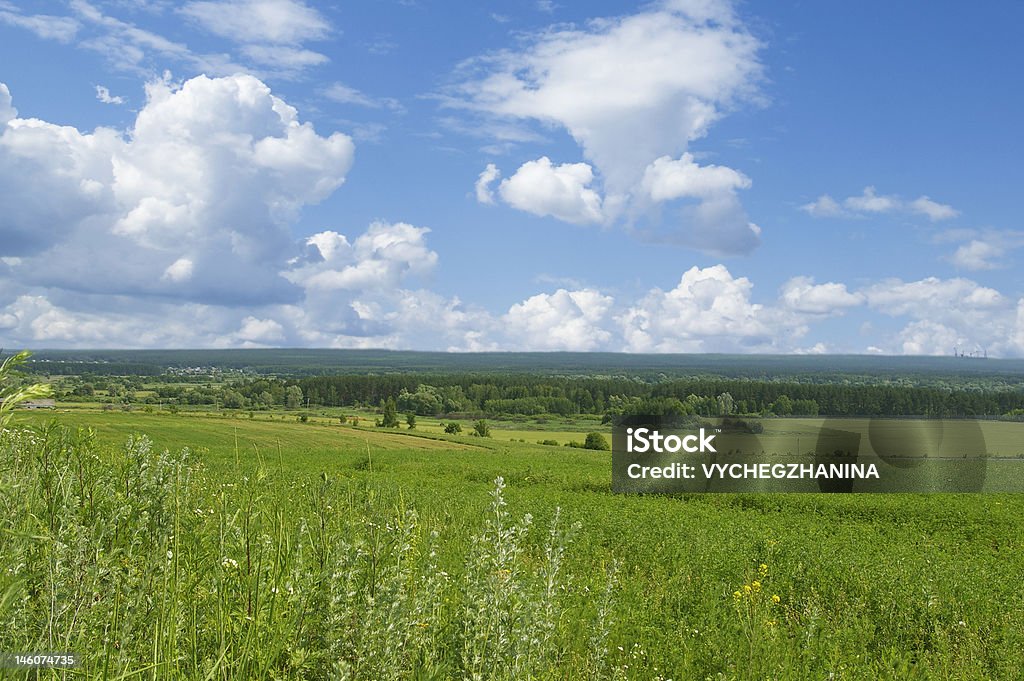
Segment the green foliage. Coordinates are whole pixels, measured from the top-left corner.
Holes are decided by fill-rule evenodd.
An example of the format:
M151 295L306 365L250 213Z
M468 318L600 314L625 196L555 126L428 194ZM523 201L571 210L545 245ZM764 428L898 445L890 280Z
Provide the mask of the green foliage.
M380 406L382 414L382 417L376 421L376 426L386 428L396 428L400 425L398 420L396 404L394 398L389 398L383 400Z
M598 432L592 432L587 434L583 447L586 449L604 451L610 450L610 446L603 434Z
M482 419L476 421L474 425L474 434L479 437L491 437L491 433L490 428L486 420Z
M27 351L23 351L16 354L9 356L0 363L0 430L6 428L14 410L18 405L28 401L49 397L53 393L50 385L39 383L32 383L24 385L14 385L12 375L15 369L23 365L31 353Z
M416 428L416 414L410 413L406 415L406 422L408 430L412 430Z
M289 409L297 409L301 407L303 403L303 390L297 385L287 386L285 393L285 407Z
M460 434L462 431L462 426L457 422L448 422L444 427L444 432L447 434Z

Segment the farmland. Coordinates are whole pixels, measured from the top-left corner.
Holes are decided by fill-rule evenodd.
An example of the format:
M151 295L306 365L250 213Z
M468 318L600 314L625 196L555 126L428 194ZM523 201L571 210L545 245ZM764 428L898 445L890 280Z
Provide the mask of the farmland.
M3 553L7 558L0 607L5 649L77 651L84 663L68 677L195 678L837 678L1013 678L1024 665L1024 523L1024 501L1017 495L752 495L627 496L609 493L609 453L539 445L536 440L577 438L572 429L536 431L528 424L484 438L442 435L439 420L421 419L414 431L344 426L335 418L257 417L78 410L55 415L21 412L16 421L36 428L5 437L2 478ZM990 423L988 436L1012 450L1022 441L1018 423ZM784 439L814 422L767 420L769 435Z

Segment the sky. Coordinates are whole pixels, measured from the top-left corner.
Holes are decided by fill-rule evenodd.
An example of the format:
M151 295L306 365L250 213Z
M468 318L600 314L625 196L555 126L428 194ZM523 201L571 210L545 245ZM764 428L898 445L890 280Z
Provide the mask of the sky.
M35 2L0 1L0 346L11 348L337 347L451 350L921 354L984 353L992 357L1024 357L1024 226L1018 204L1024 181L1024 94L1018 28L1024 21L1023 3L729 2L724 0L452 2L409 0L313 3L296 0L82 0Z

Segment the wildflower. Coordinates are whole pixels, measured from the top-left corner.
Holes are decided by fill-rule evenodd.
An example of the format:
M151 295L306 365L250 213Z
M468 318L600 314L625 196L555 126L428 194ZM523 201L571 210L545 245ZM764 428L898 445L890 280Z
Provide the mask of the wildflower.
M760 591L761 587L761 582L757 580L754 580L751 585L753 590L753 591L757 592Z
M173 558L173 552L172 550L168 550L166 554L168 560L172 560Z
M768 567L766 563L761 563L758 569L759 573L762 578L766 577L768 572Z
M773 594L771 597L772 602L776 604L779 604L781 600L779 596L777 594Z
M743 587L743 591L748 594L752 592L752 586L746 583Z
M238 563L233 559L226 557L221 560L222 568L226 570L231 569L238 569Z
M742 598L742 593L738 590L737 590L733 592L733 595L734 599L738 600Z

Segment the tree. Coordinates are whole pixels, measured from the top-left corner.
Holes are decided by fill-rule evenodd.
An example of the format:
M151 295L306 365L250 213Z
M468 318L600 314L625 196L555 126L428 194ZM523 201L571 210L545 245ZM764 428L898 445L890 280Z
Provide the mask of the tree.
M772 410L776 415L785 416L792 414L793 410L793 400L787 395L783 394L778 397L772 406Z
M302 405L303 399L303 394L301 389L298 385L288 386L285 392L285 406L289 409L297 409Z
M474 425L474 432L477 436L482 437L491 437L490 428L485 419L479 419Z
M416 413L408 413L406 416L407 429L411 430L416 428Z
M734 411L734 400L732 396L729 392L724 392L717 396L718 415L725 416L732 414Z
M587 434L583 447L586 449L605 451L611 449L605 437L600 433L596 432L592 432Z
M397 414L397 408L394 398L390 397L381 402L382 418L376 421L377 427L392 428L396 428L400 426Z
M445 425L444 432L447 434L459 434L462 432L462 428L460 424L456 422L450 422Z

